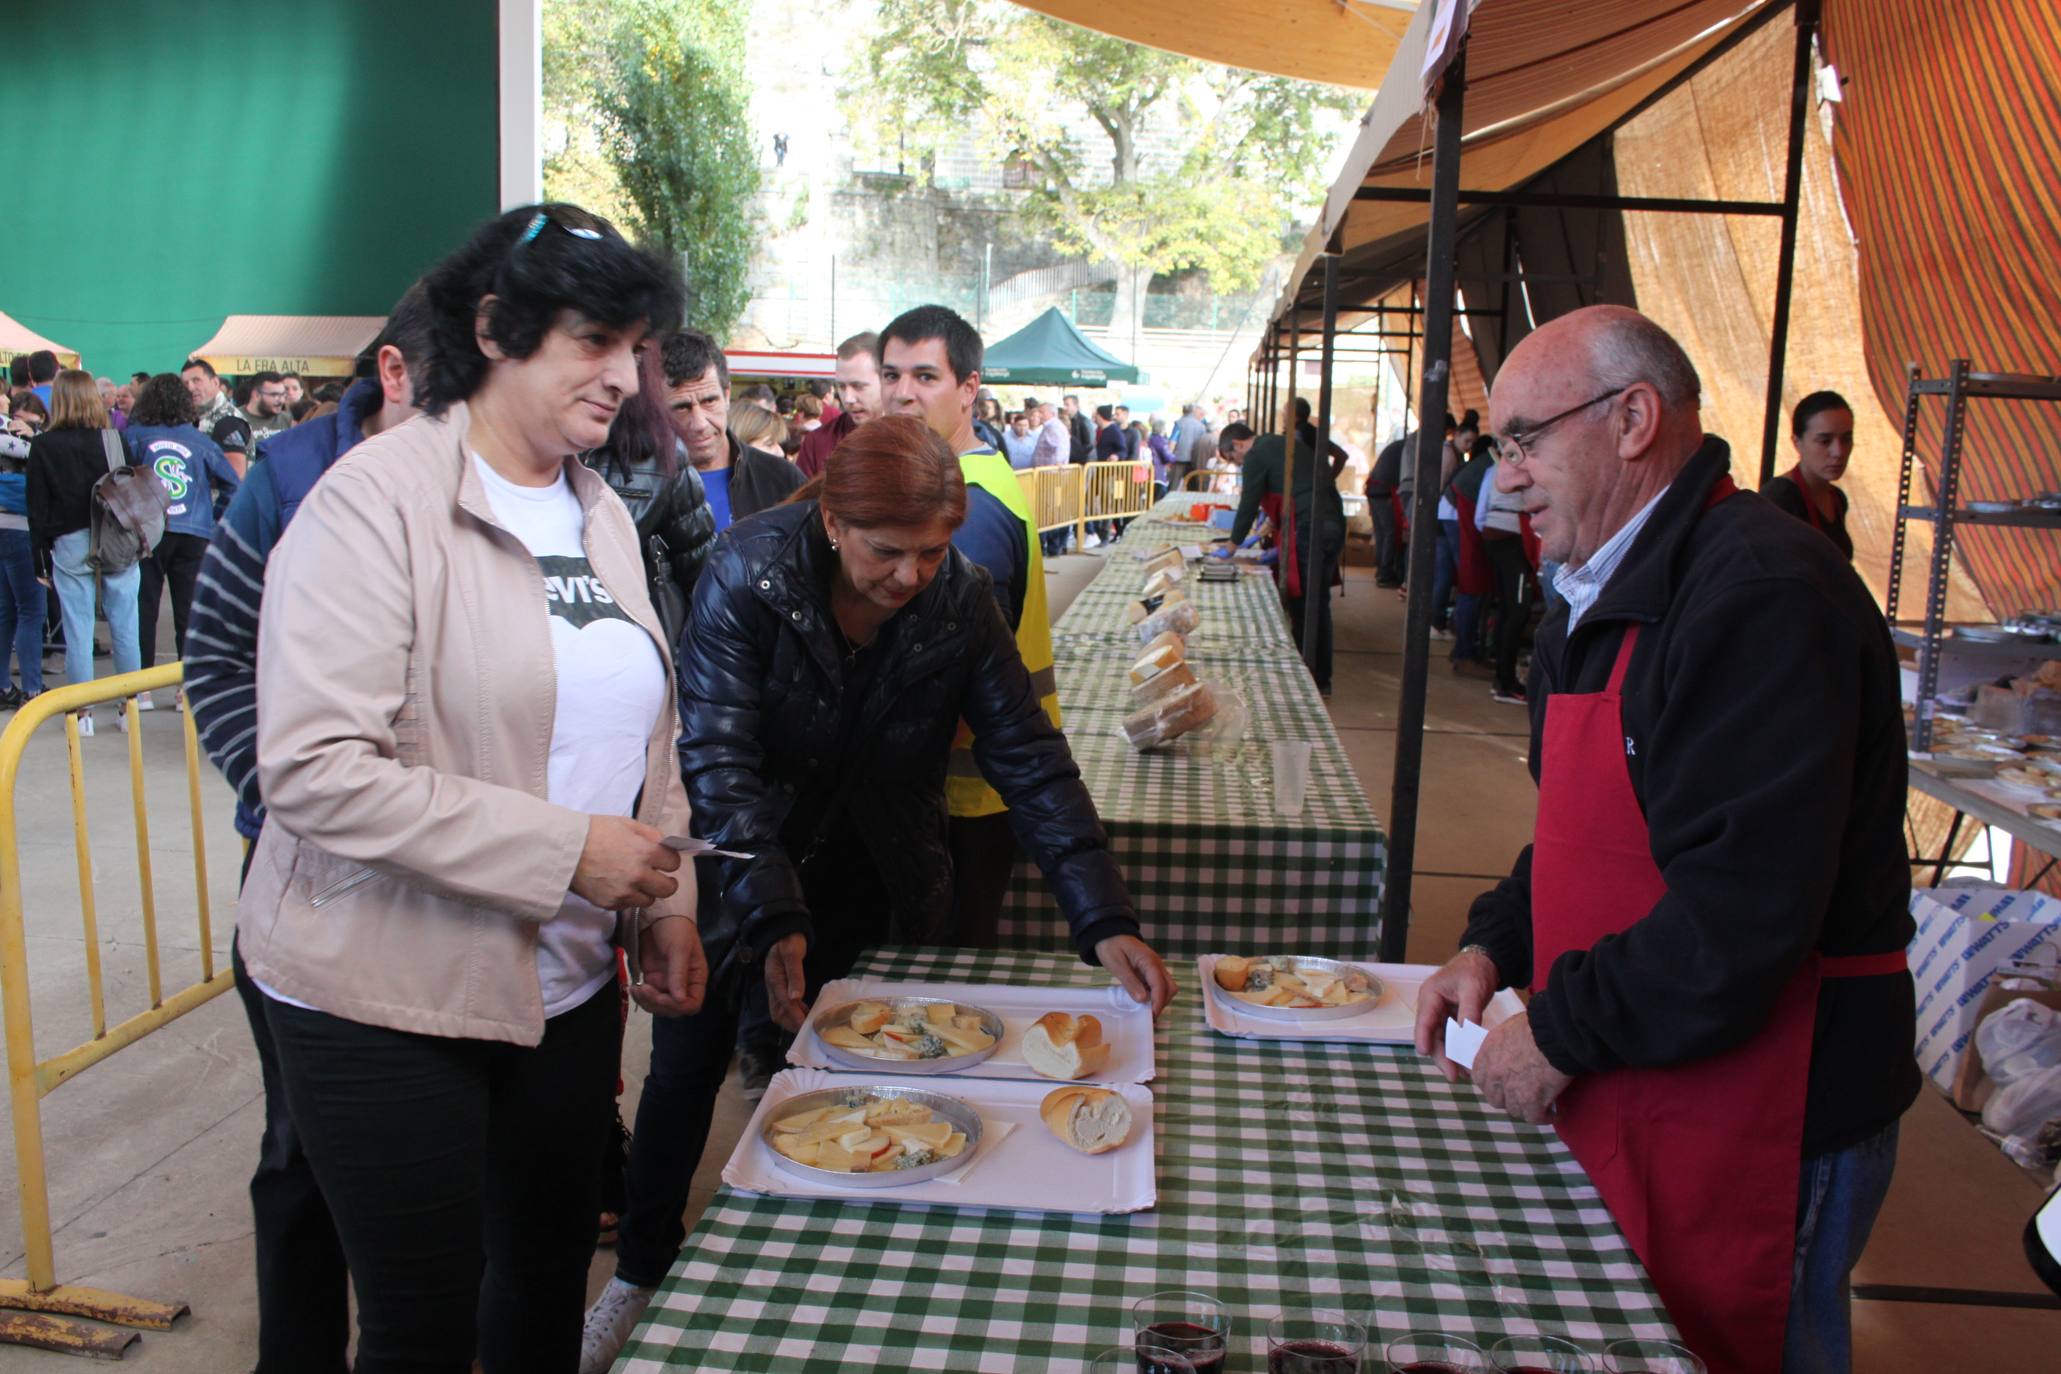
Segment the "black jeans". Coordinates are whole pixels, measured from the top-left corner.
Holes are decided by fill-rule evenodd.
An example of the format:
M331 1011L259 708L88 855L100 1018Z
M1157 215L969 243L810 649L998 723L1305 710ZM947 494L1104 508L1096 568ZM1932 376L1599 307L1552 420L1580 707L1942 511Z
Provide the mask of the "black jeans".
M1337 571L1336 559L1325 557L1318 571L1316 603L1317 613L1315 656L1308 665L1319 691L1329 691L1332 687L1334 640L1332 599L1335 593L1332 583ZM1287 607L1298 654L1304 645L1306 608L1311 598L1307 595L1287 598Z
M1403 574L1401 541L1389 490L1385 488L1367 490L1368 510L1375 532L1375 555L1378 581L1392 585L1400 584Z
M200 536L180 533L165 533L154 552L140 561L139 632L142 667L147 669L155 665L159 608L164 587L170 585L175 634L175 658L182 658L188 616L199 571L210 541Z
M232 961L235 984L258 1052L266 1105L260 1157L250 1181L259 1319L257 1374L345 1374L348 1333L348 1276L342 1245L287 1108L278 1055L264 1010L268 999L250 978L233 936ZM256 845L247 847L242 868L245 880Z
M700 1164L738 1030L738 999L735 989L720 997L713 988L703 1011L683 1018L653 1017L651 1058L632 1132L628 1178L628 1205L618 1232L616 1278L641 1288L663 1284L685 1237L684 1218L691 1182ZM817 931L804 957L806 996L811 1006L823 984L848 974L861 951L886 937L886 922L825 919L818 908ZM748 976L762 978L761 966L753 965Z
M1529 565L1520 536L1486 537L1483 542L1496 579L1496 592L1499 604L1495 641L1495 685L1499 690L1513 691L1521 687L1516 678L1516 663L1522 636L1528 617L1528 609L1522 601L1522 592Z
M476 1355L487 1374L564 1374L578 1365L587 1272L597 1234L602 1147L609 1129L620 1042L617 990L607 984L581 1005L550 1019L538 1047L424 1035L376 1027L266 999L265 1012L277 1046L289 1109L338 1230L360 1304L356 1374L468 1374Z
M949 816L947 827L948 841L954 869L952 923L942 942L967 948L990 949L998 948L1000 916L1017 856L1017 844L1007 811L979 817Z

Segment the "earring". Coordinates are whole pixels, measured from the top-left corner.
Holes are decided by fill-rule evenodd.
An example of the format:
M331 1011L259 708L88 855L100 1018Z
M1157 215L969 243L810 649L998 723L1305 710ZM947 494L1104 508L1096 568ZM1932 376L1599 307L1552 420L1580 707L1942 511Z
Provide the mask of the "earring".
M834 539L830 541L830 546L835 552L839 547L839 542Z

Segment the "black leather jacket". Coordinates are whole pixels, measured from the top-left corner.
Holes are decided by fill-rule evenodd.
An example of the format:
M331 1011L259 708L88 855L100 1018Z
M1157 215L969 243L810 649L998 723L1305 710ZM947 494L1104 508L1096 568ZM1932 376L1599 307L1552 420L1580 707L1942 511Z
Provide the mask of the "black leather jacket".
M690 598L716 532L701 480L682 450L676 453L676 473L668 479L656 461L626 463L609 447L583 454L583 461L601 476L629 509L646 559L648 577L657 575L650 563L652 535L656 535L664 542L669 570L685 598Z
M896 940L934 940L950 916L952 869L945 836L943 787L952 739L962 716L974 730L974 759L1007 804L1018 843L1038 861L1086 962L1102 938L1139 932L1134 907L1065 738L1045 716L984 572L953 549L931 585L887 622L867 653L873 661L849 701L847 649L830 610L830 584L836 567L814 500L781 506L734 526L719 540L696 589L680 672L681 771L692 801L695 834L755 858L704 863L700 934L717 977L757 961L772 943L792 932L814 935L799 865L829 826L854 828L841 851L870 854L891 907Z

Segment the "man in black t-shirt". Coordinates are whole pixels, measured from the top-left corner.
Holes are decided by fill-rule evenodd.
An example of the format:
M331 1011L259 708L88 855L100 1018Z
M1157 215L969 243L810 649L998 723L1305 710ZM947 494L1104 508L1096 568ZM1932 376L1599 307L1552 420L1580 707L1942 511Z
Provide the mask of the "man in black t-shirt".
M196 410L196 426L220 447L240 477L245 473L253 445L251 425L237 410L212 365L204 359L196 357L187 359L180 373Z

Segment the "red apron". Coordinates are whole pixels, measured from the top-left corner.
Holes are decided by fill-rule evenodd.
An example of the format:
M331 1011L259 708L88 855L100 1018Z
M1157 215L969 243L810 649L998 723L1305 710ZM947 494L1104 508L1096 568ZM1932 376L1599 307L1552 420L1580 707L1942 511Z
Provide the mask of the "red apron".
M1662 1068L1629 1068L1577 1078L1558 1101L1556 1128L1587 1172L1651 1276L1684 1338L1716 1374L1765 1374L1780 1369L1792 1278L1805 1101L1819 979L1896 972L1904 966L1902 953L1842 958L1810 955L1782 989L1763 1028L1740 1046L1704 1060ZM1604 692L1552 695L1547 702L1531 878L1535 970L1547 976L1559 955L1623 931L1644 917L1667 890L1627 768L1619 694L1640 631L1627 629ZM1711 506L1737 489L1727 477L1712 490Z

